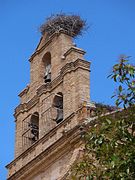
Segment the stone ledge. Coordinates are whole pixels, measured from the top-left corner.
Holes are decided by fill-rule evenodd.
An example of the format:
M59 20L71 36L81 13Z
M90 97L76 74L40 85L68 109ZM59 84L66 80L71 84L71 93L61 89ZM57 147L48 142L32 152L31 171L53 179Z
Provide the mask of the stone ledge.
M66 55L67 56L73 51L84 55L86 53L83 49L73 46L71 48L66 51L63 55L66 59Z
M21 97L29 91L29 85L27 85L25 89L24 88L18 96Z
M39 102L39 98L36 94L29 102L22 104L18 105L15 109L14 117L16 118L20 113L22 113L26 112Z
M63 78L65 74L69 72L77 70L79 68L80 68L90 71L90 62L86 61L82 59L79 59L79 57L76 61L68 63L63 67L61 69L60 74Z

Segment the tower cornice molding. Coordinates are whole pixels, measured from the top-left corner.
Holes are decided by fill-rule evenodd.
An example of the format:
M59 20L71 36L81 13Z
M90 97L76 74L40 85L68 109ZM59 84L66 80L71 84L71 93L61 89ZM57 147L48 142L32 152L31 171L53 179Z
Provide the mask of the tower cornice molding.
M15 118L21 113L27 112L29 110L39 102L39 98L36 94L31 100L26 103L21 104L16 107L15 109L15 113L14 114Z
M84 55L86 53L83 49L73 46L71 48L66 51L63 55L65 57L69 55L72 51L75 52L79 53Z
M73 71L78 70L76 69L80 68L90 71L90 62L83 60L85 59L79 59L79 57L76 61L67 63L66 65L61 68L60 74L63 78L65 74L70 72Z
M25 89L24 88L18 96L21 97L29 91L29 85L27 85Z

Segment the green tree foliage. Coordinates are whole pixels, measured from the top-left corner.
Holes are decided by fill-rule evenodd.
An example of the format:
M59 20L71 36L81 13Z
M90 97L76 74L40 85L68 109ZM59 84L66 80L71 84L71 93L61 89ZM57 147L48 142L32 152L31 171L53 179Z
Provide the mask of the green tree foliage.
M111 97L116 97L116 104L118 107L121 103L124 107L125 108L132 105L133 104L135 104L135 66L131 65L128 61L129 57L123 56L120 57L120 61L119 63L114 65L113 68L112 73L108 76L110 77L115 81L113 82L117 82L118 87L116 93Z
M127 58L122 57L119 64L114 65L112 72L110 76L114 81L118 83L118 87L117 94L115 94L116 100L116 105L118 106L123 103L124 109L119 109L113 113L106 115L101 116L100 114L97 121L91 126L89 130L84 137L84 141L85 145L83 157L77 162L73 165L72 170L72 179L77 180L134 180L135 178L135 104L134 106L135 100L135 67L129 64Z

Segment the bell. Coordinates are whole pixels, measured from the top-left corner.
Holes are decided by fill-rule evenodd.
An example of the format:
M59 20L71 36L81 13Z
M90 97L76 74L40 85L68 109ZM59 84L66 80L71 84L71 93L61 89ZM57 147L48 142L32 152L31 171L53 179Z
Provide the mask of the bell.
M51 64L48 64L45 69L45 73L44 80L45 78L45 83L50 82L51 82Z
M38 126L34 124L31 123L29 124L30 128L31 135L30 136L32 137L28 138L33 142L37 141L38 140L39 130Z
M50 82L51 82L51 73L47 73L49 74L45 75L44 80L45 78L45 83Z
M56 123L60 123L63 119L63 109L57 109L57 114Z

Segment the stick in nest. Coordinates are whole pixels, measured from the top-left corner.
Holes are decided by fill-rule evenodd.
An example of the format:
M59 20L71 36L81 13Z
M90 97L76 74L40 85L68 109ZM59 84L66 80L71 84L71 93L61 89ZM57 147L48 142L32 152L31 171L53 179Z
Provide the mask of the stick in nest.
M79 15L66 15L62 13L60 14L53 15L46 19L46 21L42 26L41 24L40 30L42 35L45 35L43 34L47 33L47 36L51 36L52 34L56 32L59 33L61 31L62 31L69 35L73 37L75 37L79 35L82 35L82 33L85 29L86 31L86 21L82 19L81 18Z

